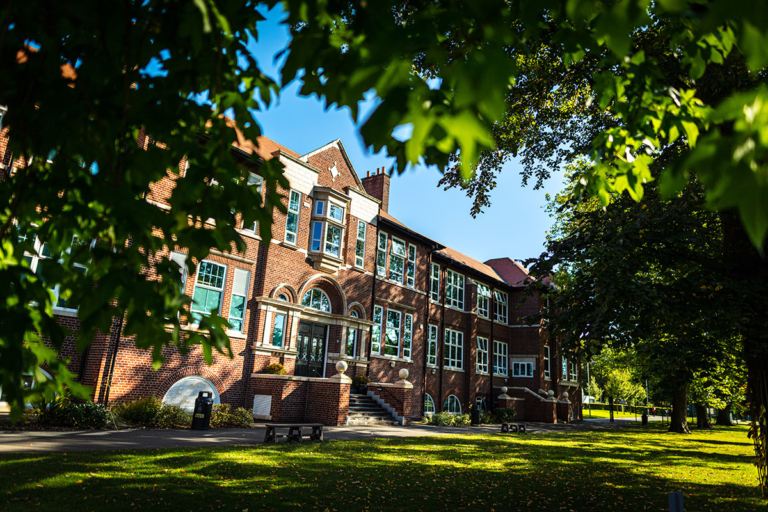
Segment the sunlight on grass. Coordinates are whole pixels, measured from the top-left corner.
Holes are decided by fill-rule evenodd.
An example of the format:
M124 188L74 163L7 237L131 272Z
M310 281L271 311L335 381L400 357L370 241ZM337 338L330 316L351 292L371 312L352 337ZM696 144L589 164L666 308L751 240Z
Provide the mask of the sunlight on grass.
M569 432L541 435L470 435L438 437L187 449L0 456L0 490L9 511L38 509L126 510L297 510L456 510L543 510L667 510L667 493L682 490L688 510L737 511L765 510L755 486L757 473L751 464L752 450L744 427L725 428L684 436L664 432L658 424L648 428Z

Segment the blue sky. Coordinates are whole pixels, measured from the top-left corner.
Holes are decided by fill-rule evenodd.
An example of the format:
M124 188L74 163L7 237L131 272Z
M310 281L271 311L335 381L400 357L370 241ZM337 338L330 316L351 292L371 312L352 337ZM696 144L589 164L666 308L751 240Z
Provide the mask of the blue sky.
M537 256L542 252L546 230L551 226L551 219L543 210L546 193L554 194L561 188L562 176L559 172L539 190L521 186L518 164L512 162L503 169L491 198L493 205L475 219L470 216L471 200L460 190L444 191L436 186L441 176L437 169L418 166L398 176L394 175L391 182L389 213L413 229L480 261L503 256L519 259ZM316 97L305 98L298 95L299 83L293 82L285 89L277 100L255 116L265 136L303 155L336 139L341 139L360 177L382 166L391 167L394 161L383 152L376 154L364 146L348 109L326 108L324 102ZM284 16L279 6L270 12L262 11L267 20L258 24L258 41L249 46L263 71L275 78L279 75L280 62L274 62L275 54L284 48L289 40L288 28L280 22ZM373 108L375 99L371 98L362 108Z

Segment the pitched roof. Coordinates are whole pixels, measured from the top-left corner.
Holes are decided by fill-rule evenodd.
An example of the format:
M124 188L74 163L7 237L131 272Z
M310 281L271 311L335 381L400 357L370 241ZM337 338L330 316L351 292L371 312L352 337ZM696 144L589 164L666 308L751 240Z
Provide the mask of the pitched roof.
M258 156L264 160L268 160L272 158L277 151L282 151L298 159L301 155L262 135L258 136L255 143L251 140L246 138L243 132L237 126L234 120L226 118L227 125L235 130L237 137L237 141L233 143L233 146L251 155L255 152Z
M435 252L436 254L457 262L478 272L496 281L500 281L504 282L504 279L491 267L457 251L451 248L446 247Z
M526 281L531 281L528 271L518 262L507 257L491 259L485 262L485 264L493 268L510 286L525 286L527 285ZM546 277L544 284L547 284Z
M443 248L443 245L424 235L410 228L392 216L387 212L380 209L379 212L379 218L384 221L394 225L410 235L418 239L422 242L437 248Z

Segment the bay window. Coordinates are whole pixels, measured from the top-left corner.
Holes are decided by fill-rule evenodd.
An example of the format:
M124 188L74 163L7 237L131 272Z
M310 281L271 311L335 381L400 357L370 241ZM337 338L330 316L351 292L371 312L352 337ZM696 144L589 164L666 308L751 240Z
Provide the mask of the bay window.
M508 374L508 346L506 342L494 341L494 375L507 376Z
M404 317L403 340L403 352L402 357L406 359L410 359L411 357L412 333L413 327L413 315L406 313Z
M250 275L249 271L238 268L235 269L233 284L230 299L230 308L228 321L231 325L230 330L237 332L243 332L245 309Z
M390 254L389 275L389 279L401 283L403 282L404 264L406 253L405 246L405 242L394 237L392 237Z
M446 276L446 299L447 305L463 310L464 308L464 276L449 269Z
M501 323L506 324L508 323L508 297L507 293L496 290L494 292L495 303L494 314L494 320Z
M212 311L220 313L226 280L226 266L209 261L204 260L199 264L193 293L193 300L191 306L191 314L194 324L198 324L203 316L208 316Z
M374 354L379 354L381 350L382 320L383 320L383 307L376 305L374 308L373 320L374 324L372 327L371 346L371 352Z
M476 370L479 373L488 373L488 338L477 337Z
M437 364L438 335L439 330L437 325L429 324L428 327L428 340L427 361L427 365L432 366L436 366Z
M299 221L300 209L301 193L291 190L289 199L286 226L285 242L294 245L297 243L297 237Z
M444 350L444 367L451 369L459 370L463 369L463 332L446 329L445 333Z
M358 225L356 245L355 260L355 266L360 268L364 268L365 247L367 226L367 223L361 220L358 220Z
M399 356L400 342L401 313L392 309L388 309L387 314L386 331L385 335L384 354L392 356Z
M407 278L407 286L411 287L415 287L415 272L416 250L416 246L412 245L409 245L408 250Z
M477 287L477 294L478 304L477 302L478 315L484 318L489 318L490 304L490 297L491 295L489 287L478 282Z
M439 302L440 280L440 269L439 264L431 263L430 278L430 299L436 302Z

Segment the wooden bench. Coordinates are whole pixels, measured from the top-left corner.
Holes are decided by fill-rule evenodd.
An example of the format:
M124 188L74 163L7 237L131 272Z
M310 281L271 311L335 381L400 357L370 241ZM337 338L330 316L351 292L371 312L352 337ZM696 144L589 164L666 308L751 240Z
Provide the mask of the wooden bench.
M286 437L288 442L301 442L304 437L307 437L311 440L316 440L323 441L323 424L319 423L275 423L271 424L266 424L266 431L264 443L277 443L279 437ZM313 429L311 434L303 435L301 429L304 427ZM277 434L277 429L288 429L288 434Z
M512 432L517 433L526 433L526 426L523 424L506 423L502 423L501 428L501 433L508 433Z

